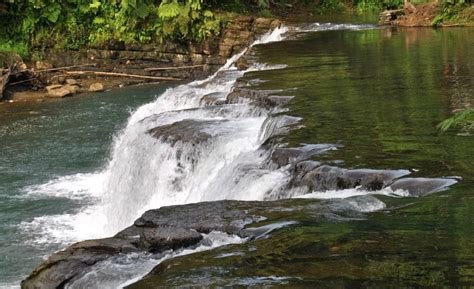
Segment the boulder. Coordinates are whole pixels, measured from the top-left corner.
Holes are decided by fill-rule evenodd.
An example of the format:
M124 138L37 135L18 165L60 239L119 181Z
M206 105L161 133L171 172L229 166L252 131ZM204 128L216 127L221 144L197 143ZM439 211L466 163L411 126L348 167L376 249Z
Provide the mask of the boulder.
M251 214L252 202L226 201L201 203L179 206L163 207L159 209L147 211L129 227L110 238L84 241L75 244L62 251L55 253L33 271L26 279L21 282L21 288L26 289L40 288L45 289L64 288L71 282L78 279L90 269L95 264L121 254L143 251L153 253L159 253L167 250L188 247L196 244L201 241L202 237L201 233L208 233L212 231L219 231L231 234L242 234L246 224L261 220L263 218ZM244 236L249 236L252 232L246 232Z
M335 190L339 188L339 177L343 175L347 170L342 168L325 165L316 168L312 170L305 174L301 181L298 185L309 188L310 191L320 191Z
M79 88L77 85L76 85L67 84L62 87L63 88L71 92L71 94L74 94L78 92Z
M409 170L384 170L362 169L352 169L347 171L339 177L338 182L338 188L342 189L351 188L361 187L363 189L371 191L380 190L390 184L394 180L410 174Z
M60 84L53 84L55 85L50 85L45 87L48 92L49 92L56 89L60 88L63 86Z
M174 123L157 127L150 130L147 132L152 136L172 145L174 145L178 142L186 143L190 144L194 146L208 141L212 136L208 131L209 127L218 123L225 121L226 120L200 120L186 119Z
M98 83L94 83L90 85L88 90L90 91L88 92L100 92L104 90L104 87L102 83L96 82Z
M79 85L78 81L75 79L67 79L65 80L66 84L73 85Z
M294 176L290 184L293 187L306 187L310 191L344 190L345 189L358 188L370 191L380 190L391 184L395 180L411 173L407 170L384 170L362 169L347 169L326 165L322 165L318 162L310 161L304 161L296 164Z
M99 262L121 253L129 253L139 251L136 247L127 240L112 238L105 238L107 239L89 240L74 244L63 251L58 252L54 254L32 272L26 279L21 282L21 288L26 289L30 289L42 288L46 289L53 288L63 288L64 284L84 272L93 265Z
M271 158L272 162L276 164L279 168L280 167L287 165L291 163L295 163L309 158L335 148L335 145L329 144L314 144L310 145L305 145L301 147L293 148L275 148L272 153Z
M275 98L273 94L282 92L278 90L257 90L248 88L240 87L236 87L227 97L227 103L232 104L245 102L249 102L255 104L265 107L273 107L277 106L281 103L281 99Z
M66 96L70 95L74 93L72 89L69 87L70 88L66 88L60 85L52 85L55 86L60 86L58 87L53 89L51 88L49 90L47 86L47 88L48 92L46 96L50 98L62 98ZM52 86L48 86L50 87Z
M178 227L160 226L161 227L143 228L140 233L140 249L145 250L152 253L164 250L175 249L179 248L186 247L196 244L202 240L202 235L195 231L190 229L186 229Z
M210 93L203 96L200 101L202 103L200 104L209 105L220 105L225 104L226 100L226 93L218 92L213 92L215 93Z
M428 195L437 192L445 190L449 187L457 183L456 179L440 178L405 178L395 181L390 187L393 191L399 190L403 190L407 192L412 196L417 197Z

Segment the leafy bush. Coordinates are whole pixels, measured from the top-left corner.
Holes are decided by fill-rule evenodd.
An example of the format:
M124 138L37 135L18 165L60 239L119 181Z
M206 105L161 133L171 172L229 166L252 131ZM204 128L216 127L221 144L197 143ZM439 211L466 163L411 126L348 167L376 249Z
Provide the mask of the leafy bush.
M441 12L436 16L432 22L432 25L435 26L439 25L445 22L454 21L455 21L460 14L464 9L470 1L466 0L444 0L443 2L443 6Z
M439 129L443 132L445 132L451 128L456 127L470 128L471 130L474 123L474 108L471 108L457 113L453 116L452 117L445 120L438 125L438 129Z

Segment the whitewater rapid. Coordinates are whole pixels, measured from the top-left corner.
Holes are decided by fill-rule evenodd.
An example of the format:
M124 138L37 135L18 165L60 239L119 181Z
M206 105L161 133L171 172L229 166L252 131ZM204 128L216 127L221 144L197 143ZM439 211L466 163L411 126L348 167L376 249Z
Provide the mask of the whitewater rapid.
M96 172L60 177L43 184L25 188L25 197L31 198L54 197L68 198L79 202L83 205L75 211L57 215L41 216L20 224L20 229L30 234L29 245L38 247L55 244L60 248L78 240L107 237L128 226L146 210L164 206L227 199L244 200L268 200L278 195L278 190L286 184L290 178L288 167L276 169L268 165L269 151L261 147L263 143L286 124L299 120L271 116L283 108L263 108L244 102L212 106L203 100L210 95L217 100L224 100L234 87L237 80L247 72L282 68L286 65L269 66L262 64L254 64L245 71L240 71L234 67L235 61L245 53L248 48L227 61L223 67L206 79L170 88L152 102L141 106L131 114L126 125L114 138L109 160L103 169ZM209 141L195 145L184 142L169 143L148 133L153 128L192 120L196 128L211 136ZM357 30L374 28L366 25L312 24L293 30L301 32L343 29ZM250 46L284 40L289 28L283 26L268 33ZM355 190L350 192L326 192L324 196L317 193L303 197L328 198L341 198L365 192ZM217 244L242 242L234 236L211 236L214 244L200 249L212 248ZM383 208L381 204L369 204L360 211L369 211ZM148 258L144 258L147 266L156 265L157 259L150 263ZM384 195L391 192L379 192Z

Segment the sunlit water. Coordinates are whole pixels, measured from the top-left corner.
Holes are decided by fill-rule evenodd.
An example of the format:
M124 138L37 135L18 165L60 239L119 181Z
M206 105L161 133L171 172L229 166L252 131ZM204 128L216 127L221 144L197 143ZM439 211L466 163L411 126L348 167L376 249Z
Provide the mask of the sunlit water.
M78 240L108 236L127 226L147 209L168 205L223 199L261 200L286 182L288 175L285 169L273 170L263 165L267 155L259 147L269 135L266 119L273 111L256 107L244 103L214 108L205 107L201 100L205 94L218 92L224 97L243 73L233 68L231 59L220 72L208 79L167 89L159 86L146 87L19 108L0 117L2 146L0 193L2 197L0 217L4 221L0 228L2 256L0 278L6 284L14 284L50 253ZM285 29L278 30L261 41L270 43L256 48L262 64L251 67L245 77L262 79L261 88L281 89L286 96L289 88L295 97L290 105L291 115L304 117L302 122L306 127L291 134L286 141L296 145L303 143L337 143L344 146L322 157L345 160L345 166L414 169L424 176L463 176L467 185L472 184L472 138L453 139L452 135L439 137L435 124L450 115L451 110L472 100L473 59L469 41L458 35L466 32L423 30L398 31L363 25L340 26L313 24L303 26L298 33L308 33L283 42ZM213 140L209 143L192 147L185 144L173 146L151 137L146 131L155 127L189 119L203 121ZM345 197L367 193L362 191L348 190L312 194L300 197L327 199ZM137 258L136 263L150 269L162 259ZM376 211L386 207L382 201L365 205L360 211ZM404 197L404 192L380 191L375 194ZM457 38L451 42L446 40L452 32ZM111 279L121 285L123 280ZM228 243L241 241L230 239ZM137 278L132 274L126 278Z

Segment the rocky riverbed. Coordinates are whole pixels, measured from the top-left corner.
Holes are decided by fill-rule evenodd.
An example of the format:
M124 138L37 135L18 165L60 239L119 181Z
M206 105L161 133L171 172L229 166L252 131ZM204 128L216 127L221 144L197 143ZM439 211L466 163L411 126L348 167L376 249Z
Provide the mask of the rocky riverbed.
M175 81L185 81L193 79L201 79L216 71L232 55L236 54L253 42L256 38L269 30L279 26L282 22L275 19L246 16L239 16L232 20L220 36L211 38L201 43L165 42L142 45L126 45L121 42L114 41L99 47L89 47L78 51L50 49L45 52L42 60L26 64L23 68L10 77L10 86L5 89L4 100L11 101L41 101L48 98L59 98L71 96L85 92L97 92L105 90L148 82Z

